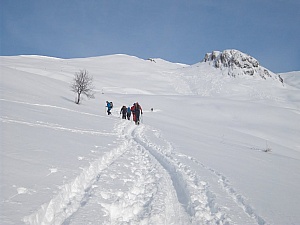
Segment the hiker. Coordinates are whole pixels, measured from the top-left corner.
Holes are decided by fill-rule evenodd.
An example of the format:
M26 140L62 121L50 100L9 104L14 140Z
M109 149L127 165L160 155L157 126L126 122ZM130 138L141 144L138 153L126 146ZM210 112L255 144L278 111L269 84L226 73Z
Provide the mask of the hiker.
M133 118L133 122L134 121L136 120L135 113L135 104L134 102L132 107L131 105L131 110Z
M122 107L120 111L120 116L122 113L122 119L126 119L127 109L127 107L126 106L122 106Z
M110 110L113 108L113 103L111 102L106 101L107 106L106 104L107 110L108 115L112 115L111 114Z
M127 112L127 119L130 120L131 114L131 109L128 105Z
M140 123L140 114L143 114L142 109L142 108L137 101L136 104L135 102L133 106L132 109L133 107L132 113L133 111L133 119L137 125Z

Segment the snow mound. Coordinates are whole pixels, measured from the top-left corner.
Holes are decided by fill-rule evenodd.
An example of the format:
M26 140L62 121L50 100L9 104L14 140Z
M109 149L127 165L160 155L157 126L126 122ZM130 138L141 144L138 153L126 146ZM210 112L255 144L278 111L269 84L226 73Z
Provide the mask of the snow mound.
M207 62L214 67L221 69L222 73L233 77L244 75L259 77L265 80L269 78L283 82L283 79L278 75L261 66L257 60L251 56L241 52L237 50L232 49L230 50L225 50L222 52L218 51L214 51L211 53L207 53L202 61L203 62Z

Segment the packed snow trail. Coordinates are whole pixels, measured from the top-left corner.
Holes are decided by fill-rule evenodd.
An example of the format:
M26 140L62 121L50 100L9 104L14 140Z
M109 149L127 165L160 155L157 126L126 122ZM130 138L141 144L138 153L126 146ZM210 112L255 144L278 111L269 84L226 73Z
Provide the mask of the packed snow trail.
M116 126L115 131L120 133L120 145L103 156L102 158L91 163L89 167L83 170L82 173L71 182L63 186L60 192L50 202L45 204L36 212L24 218L24 222L28 224L69 224L76 219L76 213L80 213L81 209L87 206L93 197L100 193L103 201L101 203L101 198L96 200L100 202L102 210L110 217L104 217L97 222L103 224L106 220L108 224L118 224L128 222L132 224L175 224L179 221L187 221L188 217L177 200L175 191L173 189L171 180L149 153L133 141L132 136L132 131L137 127L128 121L122 121ZM119 189L120 185L113 184L105 190L100 189L106 186L102 183L109 182L109 177L105 179L106 175L111 176L117 171L111 170L113 165L124 164L125 160L129 161L125 168L120 169L116 172L127 171L123 178L124 183L122 191L108 191L112 188ZM108 193L113 193L112 197L108 197Z
M86 203L84 208L81 208L64 223L66 224L77 224L85 218L84 224L128 224L170 224L184 223L189 219L178 201L170 179L161 167L147 151L133 141L132 136L132 131L137 127L130 122L126 121L122 123L127 125L126 131L123 136L126 140L127 138L131 144L123 154L108 167L98 175L98 180L94 184L93 197ZM88 209L94 210L97 205L99 209L96 214L96 221L89 216L86 216Z
M41 206L39 210L24 218L24 222L28 224L87 224L230 224L234 222L224 207L217 204L215 195L207 182L189 166L183 162L187 158L200 168L210 172L220 180L217 185L221 186L227 194L242 210L248 219L244 221L262 225L266 222L259 216L254 211L246 202L244 197L238 194L223 175L199 162L191 157L176 153L170 143L161 137L160 133L143 124L137 126L126 120L117 121L114 131L119 137L119 145L100 158L90 163L89 167L84 169L73 181L62 186L59 193L47 203Z

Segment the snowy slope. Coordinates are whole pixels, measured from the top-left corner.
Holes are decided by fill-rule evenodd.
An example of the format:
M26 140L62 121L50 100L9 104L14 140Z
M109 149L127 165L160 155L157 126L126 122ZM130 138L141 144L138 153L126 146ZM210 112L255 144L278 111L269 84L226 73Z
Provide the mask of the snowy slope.
M300 200L300 142L299 105L300 99L299 72L280 74L284 81L283 85L278 79L264 79L260 76L228 76L209 62L202 62L191 66L167 62L161 59L145 60L124 54L99 57L78 59L61 59L38 56L1 57L1 99L1 174L0 179L1 203L0 224L296 224L300 223L298 204ZM79 105L74 104L75 95L69 90L73 75L81 69L85 69L93 76L96 89L95 99L85 100ZM120 119L119 112L122 105L130 106L137 101L143 106L142 125L136 126L133 122ZM113 116L106 116L105 109L105 100L114 101Z

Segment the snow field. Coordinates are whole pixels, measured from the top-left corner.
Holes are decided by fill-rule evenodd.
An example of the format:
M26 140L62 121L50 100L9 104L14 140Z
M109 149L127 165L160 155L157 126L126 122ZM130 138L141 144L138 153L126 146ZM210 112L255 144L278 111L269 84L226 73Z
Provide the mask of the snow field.
M175 64L158 59L156 63L124 55L116 55L96 58L66 60L35 56L1 57L1 70L0 100L1 108L1 169L0 174L1 207L0 224L77 224L287 224L297 224L300 220L297 206L299 202L299 158L299 92L297 72L281 76L285 79L284 86L272 80L260 80L256 77L226 77L207 64L198 64L191 66ZM96 98L88 101L84 99L81 105L76 105L68 87L75 72L85 67L95 78ZM137 101L141 102L143 109L142 125L136 126L130 121L121 120L119 114L121 105L130 105ZM112 116L107 116L104 104L107 99L113 101L115 106ZM272 148L270 152L263 152L268 147Z

